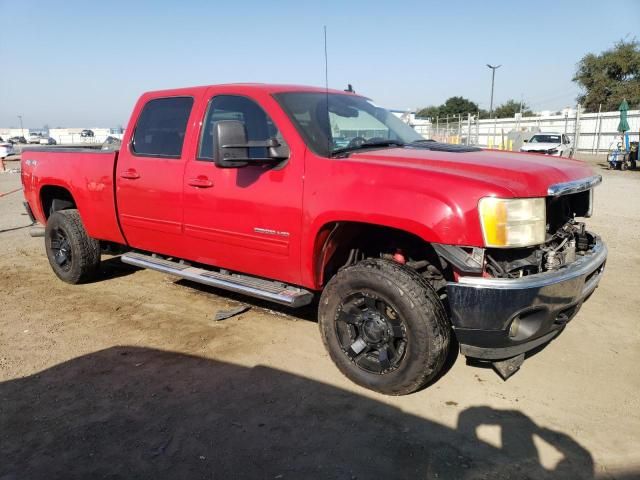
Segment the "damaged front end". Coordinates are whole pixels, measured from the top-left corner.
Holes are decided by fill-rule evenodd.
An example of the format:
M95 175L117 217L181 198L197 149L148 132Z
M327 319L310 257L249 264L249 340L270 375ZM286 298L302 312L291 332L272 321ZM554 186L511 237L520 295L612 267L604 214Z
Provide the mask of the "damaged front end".
M596 288L604 270L607 254L606 246L598 236L586 230L585 224L576 220L577 217L588 217L592 214L592 184L590 189L566 192L546 197L546 238L543 244L522 248L490 248L469 250L466 264L471 264L473 254L475 269L461 269L457 281L447 283L447 299L451 314L451 321L463 354L471 358L491 362L502 377L506 378L516 372L524 359L524 354L548 342L560 333ZM466 265L464 260L458 266Z
M576 221L576 217L590 217L592 212L593 190L580 192L546 199L546 240L544 244L532 247L504 249L485 249L485 276L495 278L519 278L530 275L546 272L555 271L574 262L578 256L582 255L592 249L595 244L595 236L587 231L584 223Z

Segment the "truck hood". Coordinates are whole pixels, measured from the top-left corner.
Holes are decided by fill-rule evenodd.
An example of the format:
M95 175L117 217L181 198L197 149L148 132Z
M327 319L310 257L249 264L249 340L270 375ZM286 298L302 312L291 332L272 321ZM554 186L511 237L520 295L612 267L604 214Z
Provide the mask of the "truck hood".
M483 184L492 191L487 194L508 195L515 197L536 197L547 196L548 186L556 184L585 178L593 175L591 168L582 161L531 154L485 150L466 152L445 152L414 148L389 148L350 154L348 158L340 161L362 162L395 168L406 173L421 174L419 178L425 178L425 174L446 175L456 177L463 181Z
M562 144L558 143L533 143L531 144L523 144L521 148L524 151L540 151L544 150L544 151L552 149L560 148Z

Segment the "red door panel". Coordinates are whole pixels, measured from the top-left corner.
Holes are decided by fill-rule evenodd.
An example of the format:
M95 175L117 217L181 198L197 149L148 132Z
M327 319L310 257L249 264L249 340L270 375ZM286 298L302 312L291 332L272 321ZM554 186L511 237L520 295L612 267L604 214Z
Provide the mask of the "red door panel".
M191 96L180 96L161 98L144 96L136 107L139 116L134 115L138 120L131 138L125 138L116 169L116 194L120 223L127 242L133 247L154 252L182 257L186 254L183 231L182 233L184 160L190 151L190 142L196 128L190 119L194 116L193 107L197 100Z
M219 168L210 159L197 160L198 152L194 151L186 163L184 187L184 228L186 247L194 260L228 269L276 279L291 283L300 283L300 256L304 159L304 148L286 141L286 132L281 132L284 141L289 145L291 153L287 162L276 169L264 166L250 166L242 168ZM269 99L253 98L264 111L273 112L268 106ZM219 92L212 88L207 94L209 99L217 94L234 95L230 91ZM204 107L201 113L202 124L206 123Z

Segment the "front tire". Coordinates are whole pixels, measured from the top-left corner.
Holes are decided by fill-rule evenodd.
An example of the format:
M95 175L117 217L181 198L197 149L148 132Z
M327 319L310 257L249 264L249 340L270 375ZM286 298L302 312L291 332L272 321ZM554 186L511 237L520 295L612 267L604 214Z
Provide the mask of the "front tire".
M96 274L100 264L100 246L99 241L89 237L82 223L79 213L76 209L72 209L54 212L48 219L45 231L45 248L49 262L55 274L62 280L68 283L75 284L90 281Z
M328 283L322 294L319 307L319 326L326 349L339 370L353 382L366 388L388 395L403 395L412 393L422 388L439 374L447 357L450 341L450 328L444 308L436 292L428 282L416 272L395 262L378 259L369 259L341 270Z

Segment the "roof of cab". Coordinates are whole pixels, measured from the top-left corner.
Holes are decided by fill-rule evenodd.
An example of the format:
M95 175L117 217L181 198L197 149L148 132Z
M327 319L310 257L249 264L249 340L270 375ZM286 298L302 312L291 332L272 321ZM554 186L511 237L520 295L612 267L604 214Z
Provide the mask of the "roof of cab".
M288 92L300 92L329 93L351 95L356 93L342 90L332 89L328 89L321 87L297 85L279 84L253 83L230 83L226 84L219 84L170 89L145 92L145 95L158 96L169 96L191 94L198 93L209 88L216 87L227 89L236 88L240 91L256 91L265 92L269 94Z

